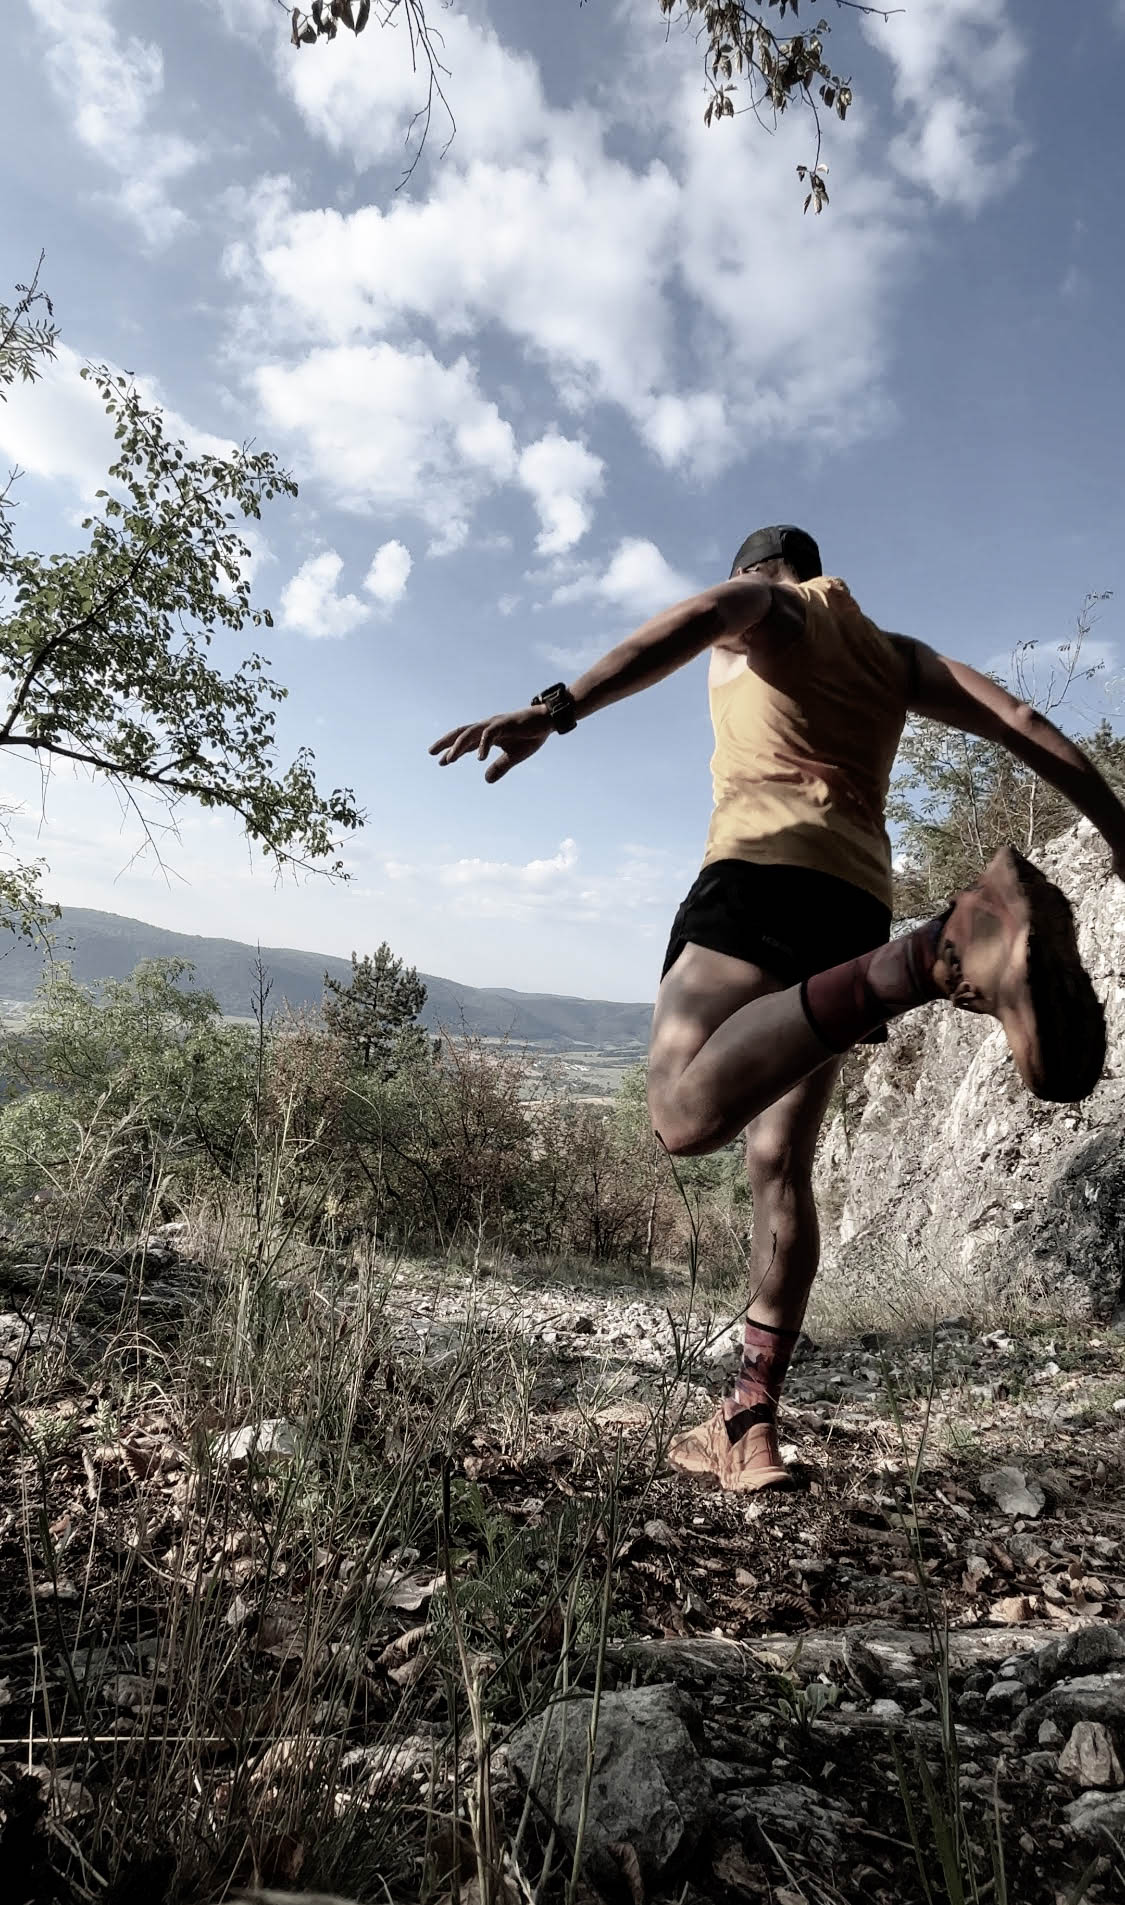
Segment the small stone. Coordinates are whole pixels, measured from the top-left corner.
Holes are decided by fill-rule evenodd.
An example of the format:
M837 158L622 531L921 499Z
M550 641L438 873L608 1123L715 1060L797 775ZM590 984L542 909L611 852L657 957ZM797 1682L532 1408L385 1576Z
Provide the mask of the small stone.
M981 1476L980 1481L981 1491L998 1506L1002 1514L1032 1519L1040 1514L1045 1504L1045 1492L1034 1479L1029 1481L1023 1472L1013 1466L1005 1466Z
M1125 1396L1115 1400L1112 1406L1114 1411L1119 1414L1125 1414Z
M1027 1705L1028 1697L1026 1689L1017 1681L1012 1679L998 1679L987 1691L984 1698L984 1705L987 1712L997 1714L1012 1713L1020 1710Z
M258 1424L250 1424L217 1437L212 1444L212 1455L215 1460L224 1462L230 1467L245 1465L253 1458L266 1462L283 1462L293 1459L298 1453L294 1424L285 1419L270 1419Z
M1098 1722L1080 1721L1075 1724L1058 1760L1059 1772L1084 1789L1118 1789L1125 1785L1125 1778L1110 1735L1105 1727Z
M1058 1746L1062 1744L1064 1735L1054 1721L1048 1719L1043 1721L1038 1730L1037 1738L1040 1745L1044 1747Z
M874 1701L871 1708L871 1714L887 1720L903 1718L905 1710L897 1700L890 1698L879 1698Z
M989 1612L992 1619L1003 1624L1015 1625L1030 1621L1033 1617L1032 1603L1026 1595L1001 1597L991 1604Z

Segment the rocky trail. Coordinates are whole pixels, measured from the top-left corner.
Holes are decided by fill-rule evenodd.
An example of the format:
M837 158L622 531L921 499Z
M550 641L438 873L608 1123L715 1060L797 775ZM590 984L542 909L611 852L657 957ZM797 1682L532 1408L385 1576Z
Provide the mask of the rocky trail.
M592 1698L600 1699L579 1901L660 1905L995 1900L1028 1905L1101 1905L1125 1894L1125 1337L1093 1326L985 1328L955 1317L912 1339L881 1333L826 1347L803 1338L790 1380L782 1434L793 1490L728 1498L661 1471L660 1439L707 1409L734 1354L730 1321L681 1282L630 1283L499 1266L400 1265L388 1273L371 1392L403 1400L401 1417L378 1416L380 1462L430 1399L462 1398L455 1426L420 1461L457 1516L383 1562L360 1640L324 1643L326 1611L354 1602L357 1562L313 1543L279 1559L262 1537L264 1492L314 1470L307 1420L192 1420L152 1386L107 1403L98 1308L136 1269L102 1259L66 1320L77 1354L37 1391L32 1380L62 1326L23 1296L0 1322L0 1352L19 1368L20 1437L6 1436L0 1495L0 1783L33 1777L80 1815L98 1805L99 1755L147 1752L155 1711L165 1725L176 1698L162 1654L167 1598L185 1578L205 1587L231 1651L217 1695L238 1715L271 1710L315 1660L321 1729L341 1731L335 1809L376 1802L405 1824L449 1811L474 1774L470 1746L451 1749L436 1637L446 1592L458 1595L479 1686L496 1688L490 1797L510 1864L503 1905L529 1898L544 1858L565 1876L583 1802ZM561 1644L565 1572L577 1543L612 1586L601 1642L576 1659L564 1700L526 1712L521 1693ZM150 1345L198 1300L198 1273L165 1248L146 1260L134 1326ZM247 1785L255 1807L268 1813L279 1749L316 1761L311 1745L264 1737ZM201 1433L215 1473L233 1478L220 1531L202 1513ZM221 1812L232 1740L218 1723L203 1775ZM27 1503L40 1482L50 1503L53 1563L39 1562ZM45 1701L71 1746L49 1766L36 1759Z
M737 1353L737 1335L703 1305L689 1326L685 1376L669 1381L686 1341L675 1308L629 1289L536 1287L533 1280L475 1285L471 1312L463 1291L409 1292L410 1325L435 1358L455 1355L460 1333L497 1319L529 1345L535 1363L524 1456L516 1461L482 1423L464 1467L508 1517L547 1521L581 1482L575 1447L617 1436L624 1455L611 1678L617 1689L598 1767L599 1807L586 1831L602 1865L628 1877L634 1848L645 1887L710 1897L818 1901L924 1898L904 1798L912 1793L920 1841L933 1845L924 1786L936 1782L938 1811L970 1847L959 1855L986 1895L1022 1901L1125 1898L1125 1338L1112 1331L982 1330L952 1318L914 1342L879 1333L829 1348L802 1339L783 1415L783 1446L797 1485L791 1492L733 1499L650 1469L653 1424L703 1414ZM665 1734L679 1743L660 1774L660 1805L641 1769ZM990 1890L996 1833L1004 1849L1006 1895ZM516 1742L511 1763L526 1779L533 1725ZM563 1755L572 1815L582 1783ZM576 1714L570 1736L584 1742L587 1716ZM539 1786L557 1775L549 1752Z

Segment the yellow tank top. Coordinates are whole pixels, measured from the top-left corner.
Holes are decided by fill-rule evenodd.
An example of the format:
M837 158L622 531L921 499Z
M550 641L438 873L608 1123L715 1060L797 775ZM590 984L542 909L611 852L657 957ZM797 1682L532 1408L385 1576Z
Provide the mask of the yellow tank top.
M892 767L906 717L907 663L890 639L860 610L844 581L822 577L798 586L806 604L805 634L770 660L768 683L750 667L709 691L715 746L712 762L714 806L703 865L726 859L799 866L833 875L866 890L889 906L892 898L891 851L885 825L885 805Z

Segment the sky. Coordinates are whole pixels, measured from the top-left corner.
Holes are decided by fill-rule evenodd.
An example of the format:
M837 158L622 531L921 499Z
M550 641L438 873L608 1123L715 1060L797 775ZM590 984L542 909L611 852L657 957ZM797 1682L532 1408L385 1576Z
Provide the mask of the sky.
M649 614L727 574L734 549L761 523L801 522L874 619L982 665L997 665L1018 640L1065 641L1086 592L1123 589L1125 356L1115 344L1125 292L1118 181L1125 0L909 0L886 20L831 8L831 59L853 79L854 109L825 130L829 208L804 216L795 166L813 156L810 116L794 110L772 129L747 112L708 130L700 47L661 21L657 0L431 0L453 125L438 102L420 153L416 115L426 93L400 25L295 51L275 0L9 0L0 91L6 170L0 302L43 252L63 345L50 376L0 405L0 463L20 467L18 534L24 547L77 547L80 519L112 456L102 415L78 369L89 359L132 371L191 447L250 441L275 449L300 482L299 501L270 506L253 536L254 599L277 619L264 648L289 692L279 726L287 756L309 743L326 786L352 785L369 821L348 844L349 883L276 881L224 817L184 810L155 860L135 815L93 781L2 762L18 850L46 860L50 895L185 931L345 955L387 942L420 969L472 984L628 999L652 998L673 913L699 866L710 807L706 659L584 723L490 789L472 761L439 770L426 747L450 726L519 705L612 646ZM1121 597L1101 605L1093 652L1112 679L1123 635Z

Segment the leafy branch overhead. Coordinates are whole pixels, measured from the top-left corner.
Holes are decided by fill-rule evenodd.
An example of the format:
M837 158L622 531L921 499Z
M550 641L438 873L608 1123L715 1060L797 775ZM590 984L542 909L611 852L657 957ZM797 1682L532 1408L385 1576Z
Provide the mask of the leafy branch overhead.
M853 98L851 81L829 63L824 45L831 26L825 17L803 30L798 22L800 0L654 0L669 33L674 26L695 34L702 46L708 99L703 118L708 127L749 110L765 126L796 101L810 109L815 127L815 149L810 161L797 167L798 178L807 188L803 208L819 213L828 202L827 166L822 160L822 110L844 120ZM341 26L358 36L373 17L379 26L406 25L413 64L428 69L428 96L419 114L424 141L435 95L447 105L440 78L448 75L437 50L442 36L427 20L424 0L375 0L374 11L370 0L313 0L309 7L291 6L288 0L277 0L289 12L292 44L298 48L336 39ZM834 0L836 9L887 19L904 9L865 4L863 0Z
M10 483L0 513L0 663L8 699L0 705L0 749L32 757L45 767L57 760L73 762L106 778L131 802L145 789L174 811L184 799L237 814L249 838L281 866L320 867L341 875L340 835L362 824L351 790L319 791L311 751L302 747L288 767L278 761L275 708L286 696L257 652L229 674L215 666L210 653L216 630L232 636L272 625L270 612L251 605L245 523L259 520L264 503L297 494L293 481L269 452L245 448L195 455L166 432L162 417L129 378L100 365L80 373L97 389L112 424L118 452L85 522L86 544L75 553L45 555L16 549ZM0 305L0 397L18 378L34 380L55 347L53 324L37 321L34 284L11 310ZM0 914L24 916L6 891L0 895Z

